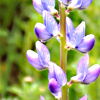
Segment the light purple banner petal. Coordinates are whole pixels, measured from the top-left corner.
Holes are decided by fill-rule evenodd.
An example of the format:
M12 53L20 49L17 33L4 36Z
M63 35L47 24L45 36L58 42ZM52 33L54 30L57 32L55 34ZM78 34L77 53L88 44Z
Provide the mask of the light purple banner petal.
M66 17L66 30L67 42L69 41L72 35L74 30L74 26L70 18L68 17Z
M43 10L44 10L42 4L41 5L41 0L33 0L33 5L35 9L38 13L42 14Z
M79 24L71 35L70 33L70 40L71 44L75 45L76 47L82 40L82 39L85 35L85 22L83 20L80 25Z
M41 0L41 1L49 6L54 7L55 7L55 0Z
M86 55L82 57L77 66L77 74L81 74L80 73L83 75L83 79L87 74L88 72L89 62L89 55L87 53Z
M48 63L50 60L50 54L48 49L44 44L39 41L36 42L36 47L38 54L38 58L42 65L46 67L49 66Z
M48 32L54 36L57 36L58 32L59 34L57 22L56 21L51 14L46 11L43 11L43 15L44 25L45 25Z

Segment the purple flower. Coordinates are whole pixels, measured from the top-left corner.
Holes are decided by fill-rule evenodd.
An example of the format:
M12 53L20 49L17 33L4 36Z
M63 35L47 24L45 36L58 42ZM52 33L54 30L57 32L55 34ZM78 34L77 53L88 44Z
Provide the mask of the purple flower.
M85 97L84 95L81 99L78 100L87 100L87 95L85 93Z
M93 82L99 77L100 73L100 66L97 64L93 65L92 67L88 68L89 66L89 56L87 53L79 62L77 66L77 75L72 77L71 80L73 82L77 82L85 84L89 84Z
M51 63L49 67L49 89L52 94L57 98L61 98L61 86L63 86L67 83L67 79L65 74L61 68L54 63Z
M45 100L43 96L41 94L40 99L41 100Z
M35 25L35 32L37 37L43 42L47 41L48 40L54 36L57 36L59 34L57 22L56 21L53 17L53 16L50 15L47 11L43 11L43 16L44 24L38 23Z
M87 8L92 2L94 0L71 0L71 3L69 4L68 9L73 9L71 10L76 9L83 10Z
M72 22L70 18L66 17L66 42L67 48L74 49L74 48L79 51L83 53L89 52L93 47L95 42L95 38L94 35L90 34L90 35L85 36L85 22L83 21L82 20L81 24L76 27L76 28L75 30Z
M27 58L30 64L38 70L41 70L46 69L47 66L48 68L50 60L50 55L49 51L46 46L39 41L37 41L36 44L37 53L31 50L28 50L26 54L27 56Z
M44 10L48 11L52 13L57 13L57 11L58 10L54 9L55 5L55 0L33 0L33 5L35 9L38 13L42 14Z
M87 8L92 2L94 0L60 0L59 1L64 3L62 4L64 4L69 7L67 8L71 10L76 9L83 10Z

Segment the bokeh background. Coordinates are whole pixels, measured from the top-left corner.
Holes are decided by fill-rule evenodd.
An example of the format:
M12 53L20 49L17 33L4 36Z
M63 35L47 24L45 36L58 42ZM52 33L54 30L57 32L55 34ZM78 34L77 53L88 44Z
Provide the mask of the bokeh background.
M37 71L34 67L31 66L27 60L26 55L26 51L29 49L36 51L35 44L35 43L38 39L35 35L34 31L34 27L37 22L39 22L43 23L43 19L41 15L36 12L33 6L32 1L33 0L0 0L0 100L40 100L40 95L43 95L46 100L56 100L51 94L49 91L48 86L48 70L41 71ZM100 64L100 1L98 0L93 0L92 4L85 10L83 11L77 11L71 12L69 16L72 20L75 27L83 21L87 22L86 23L86 35L89 34L94 34L95 36L95 45L93 49L89 52L90 57L89 62L90 60L90 65L88 66L92 66L94 64ZM86 94L87 94L88 98L88 100L100 100L100 76L97 80L89 85L75 84L73 84L71 88L69 90L69 96L70 100L77 100ZM69 81L72 76L76 75L76 69L78 62L83 56L85 54L82 54L76 51L69 51L68 56L68 64L67 71L68 75L67 76ZM51 61L55 62L58 65L60 65L59 42L54 38L53 38L45 43L49 50L51 55ZM56 9L59 9L57 0L56 1Z

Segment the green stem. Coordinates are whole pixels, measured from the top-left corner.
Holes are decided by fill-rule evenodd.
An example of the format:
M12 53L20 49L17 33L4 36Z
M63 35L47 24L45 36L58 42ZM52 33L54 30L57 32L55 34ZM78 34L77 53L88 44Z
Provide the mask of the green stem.
M60 66L63 70L66 74L67 57L67 50L65 49L66 43L66 20L65 7L64 5L60 3L60 31L61 35L60 42ZM62 87L62 100L68 100L68 86L66 85Z

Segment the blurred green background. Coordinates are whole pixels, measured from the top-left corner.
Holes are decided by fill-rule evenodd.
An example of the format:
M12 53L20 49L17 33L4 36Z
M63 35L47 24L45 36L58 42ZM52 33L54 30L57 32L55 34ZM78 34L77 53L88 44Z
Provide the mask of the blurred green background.
M46 100L56 100L51 94L49 91L48 86L48 70L41 71L37 71L34 67L31 66L27 60L26 55L26 51L29 49L36 51L35 44L36 41L38 40L34 32L34 27L37 22L43 22L43 19L41 15L37 13L33 7L32 0L0 0L0 100L40 100L40 95L43 95ZM94 48L89 52L90 58L90 67L94 64L100 64L100 1L98 0L93 0L92 4L85 10L83 11L77 11L71 12L69 16L72 20L74 24L75 27L83 21L87 22L86 23L86 35L89 34L94 34L96 39ZM86 94L87 94L88 98L88 100L100 100L100 76L97 80L89 85L73 84L71 88L69 90L69 96L70 100L77 100ZM68 56L68 64L67 71L68 75L67 76L69 81L72 76L76 75L76 67L80 58L82 58L84 54L82 54L76 51L69 51ZM49 50L51 55L51 61L55 62L57 65L61 65L60 64L59 44L55 38L52 38L52 39L48 41L45 43ZM56 9L58 9L58 4L57 0L56 0L57 4L56 5Z

